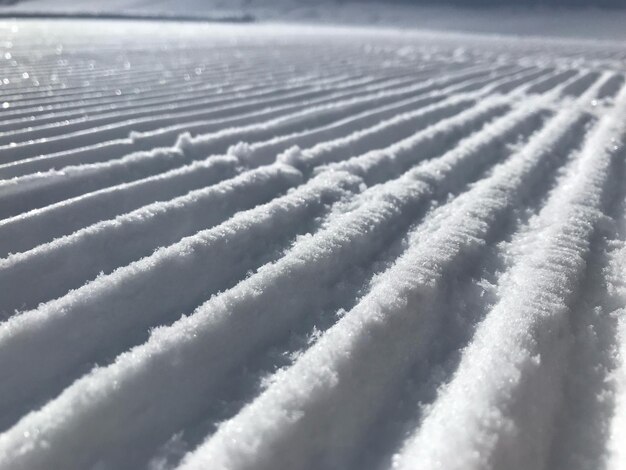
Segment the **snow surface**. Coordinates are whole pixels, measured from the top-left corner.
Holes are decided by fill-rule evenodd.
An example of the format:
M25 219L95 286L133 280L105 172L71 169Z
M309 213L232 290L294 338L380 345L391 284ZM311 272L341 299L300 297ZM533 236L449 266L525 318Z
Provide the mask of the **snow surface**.
M473 8L446 5L445 3L395 0L22 0L12 5L0 6L0 15L23 14L115 14L160 17L192 17L214 19L225 18L289 23L347 25L376 25L382 27L397 27L487 34L556 36L561 37L584 37L594 39L626 40L626 9L570 8L550 8L551 2L547 1L544 8L530 7L523 2L501 2L501 7Z
M620 42L507 38L368 29L292 26L153 23L149 22L8 20L0 23L2 116L0 125L0 469L88 469L553 469L626 468L626 257L626 117L625 52Z

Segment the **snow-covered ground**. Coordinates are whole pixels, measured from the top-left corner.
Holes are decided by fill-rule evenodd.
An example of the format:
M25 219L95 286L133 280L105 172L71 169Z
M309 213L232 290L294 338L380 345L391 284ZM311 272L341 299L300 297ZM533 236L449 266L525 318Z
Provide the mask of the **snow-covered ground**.
M0 259L0 469L251 469L623 469L626 465L626 193L625 178L626 93L624 44L606 41L527 39L326 27L131 22L6 20L0 23Z
M480 33L528 35L567 37L584 37L594 39L626 40L626 9L570 8L545 8L529 7L522 2L510 1L509 5L496 8L469 8L453 7L444 3L403 0L188 0L22 0L13 5L0 6L0 16L15 13L97 14L156 15L207 18L239 17L246 18L251 17L262 22L269 21L294 23L351 25L373 25L387 27Z

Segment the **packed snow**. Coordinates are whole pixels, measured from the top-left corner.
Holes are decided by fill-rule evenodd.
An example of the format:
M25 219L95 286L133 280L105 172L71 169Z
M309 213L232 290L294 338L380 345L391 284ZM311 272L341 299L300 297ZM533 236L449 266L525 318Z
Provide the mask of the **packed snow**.
M537 38L511 38L362 28L22 19L0 21L0 94L0 468L10 470L252 469L622 469L626 467L626 185L626 80L626 52L620 42Z
M516 1L496 0L249 0L16 0L3 5L0 0L0 16L82 15L89 16L130 16L169 19L173 18L268 22L347 25L373 25L385 27L496 34L545 35L575 38L581 36L593 39L626 40L626 10L619 8L604 9L592 6L610 3L619 7L622 0L525 0ZM578 5L578 8L568 8L567 4ZM586 3L591 6L581 7Z

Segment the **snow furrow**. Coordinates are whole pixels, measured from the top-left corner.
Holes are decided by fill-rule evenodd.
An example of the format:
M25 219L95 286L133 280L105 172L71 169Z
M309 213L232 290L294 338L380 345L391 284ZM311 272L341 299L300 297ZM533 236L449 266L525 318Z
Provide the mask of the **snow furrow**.
M161 104L154 107L137 107L130 113L124 114L117 111L105 116L88 116L75 119L61 119L55 123L38 126L32 125L22 130L0 132L0 146L10 143L20 143L26 141L35 141L42 138L50 139L58 135L69 135L86 130L96 133L105 126L113 125L117 126L131 124L134 131L142 131L166 126L179 121L181 116L186 120L211 117L214 113L220 117L284 103L290 101L294 98L300 99L304 98L309 99L329 93L321 80L313 86L298 85L285 89L275 89L256 97L252 92L230 104L226 101L227 107L218 101L216 107L214 98L196 98L186 105L181 95L174 105L166 106ZM414 81L414 77L402 79L390 79L386 82L374 85L367 84L363 86L358 80L356 85L333 86L333 89L349 90L353 93L361 91L368 92L405 85ZM117 136L108 134L105 138L114 138ZM123 130L122 135L129 132ZM155 115L159 116L156 120Z
M613 166L611 180L604 191L608 194L603 203L607 209L605 215L599 223L590 247L585 275L569 316L572 339L567 358L563 361L564 375L561 398L555 420L553 434L560 436L552 442L545 468L581 470L588 468L606 468L611 419L615 409L615 390L611 375L617 366L616 356L619 312L625 305L624 298L619 295L621 261L620 257L624 244L625 187L621 183L625 170L624 151L622 147ZM522 249L531 244L527 243L516 243L517 251L512 258L519 257ZM540 232L537 227L533 227L528 239Z
M25 132L27 128L32 129L46 125L60 127L61 123L68 124L73 120L80 119L76 122L84 122L87 117L94 117L100 119L106 119L108 123L129 118L129 113L125 110L147 112L160 106L168 105L166 109L177 109L176 103L191 101L202 99L206 105L215 105L231 103L256 96L279 95L282 91L275 90L270 81L265 87L261 83L253 88L236 86L226 83L201 87L192 90L178 91L172 91L167 94L161 93L147 103L142 100L126 100L120 104L113 101L98 101L96 105L88 106L75 106L70 109L62 109L58 112L51 112L44 114L34 112L40 109L41 103L34 109L27 109L7 116L18 116L0 121L1 135L6 136L16 132ZM298 88L304 89L306 85L299 84Z
M332 92L322 87L314 87L313 89L283 93L276 97L270 97L266 99L243 99L241 103L205 109L204 103L190 105L191 110L185 111L183 106L182 111L160 114L147 113L147 117L141 118L131 118L125 121L112 120L111 123L89 128L89 122L80 123L68 132L64 132L64 121L50 126L45 126L40 131L27 129L23 131L9 132L4 136L0 136L0 149L12 149L10 153L15 153L20 149L34 149L46 147L52 151L81 146L81 142L89 141L88 136L95 137L100 140L122 138L126 137L131 131L138 132L151 130L199 119L222 119L263 109L269 112L285 109L292 109L295 103L304 106L309 105L308 100L312 102L339 98L343 93ZM355 90L344 94L347 96L359 94Z
M157 200L179 187L193 189L195 180L200 182L199 178L208 167L220 161L214 157L203 163L193 163L184 167L160 175L94 192L67 202L62 202L9 219L0 222L0 234L5 241L0 248L0 257L10 252L24 251L46 241L63 234L86 225L85 220L96 220L110 217L111 213L106 211L116 210L120 213L140 206L142 201ZM277 154L278 150L293 143L295 137L289 134L288 138L278 138L242 148L239 144L231 153L245 159L247 165L258 165L264 154L273 156ZM406 118L415 115L418 121L409 120L409 126L416 124L421 120L431 120L438 111L438 106L429 106L421 110L407 114ZM171 178L181 181L175 186L167 185L166 189L171 191L163 194L147 191L145 187L158 187L170 181ZM442 112L456 109L445 104L463 103L456 98L443 102ZM387 113L397 113L400 108L396 104L382 108ZM375 121L380 119L381 113L365 112L364 116ZM401 105L425 102L434 99L427 96ZM343 128L338 125L329 125L329 133L335 133ZM310 131L311 138L316 139L320 138L320 132ZM391 122L404 121L405 117L397 117ZM345 120L350 124L357 119L357 116ZM27 233L30 237L10 235L20 233ZM389 138L390 143L397 134L393 133ZM381 136L377 136L377 144L382 143ZM376 127L384 128L386 124L383 122ZM457 87L454 85L446 90L452 91ZM60 224L54 224L55 220L64 221ZM299 144L304 145L303 140L297 140ZM359 125L363 125L363 121L357 121ZM107 204L106 208L102 208L103 203ZM355 150L354 143L350 149ZM437 96L441 92L433 92Z
M389 145L423 127L466 107L477 97L487 93L503 81L510 81L506 78L486 85L483 80L473 81L469 85L465 82L432 92L418 100L426 105L413 111L402 112L397 111L388 119L381 119L383 116L375 116L376 124L370 127L364 127L363 123L346 129L339 138L335 138L328 141L319 141L324 135L319 132L308 132L304 135L299 135L273 139L269 142L259 142L254 144L242 143L230 148L230 152L246 160L249 165L254 166L272 161L282 151L286 151L287 156L279 156L279 159L285 158L292 159L294 164L299 164L302 170L310 169L312 162L319 161L340 160L349 156L366 152L374 147L378 148ZM476 93L468 93L464 89L468 86L478 86L482 90ZM337 135L338 127L328 125L331 135ZM296 160L293 156L296 152L306 154ZM441 96L448 96L445 100L439 101ZM521 73L524 79L528 78L526 73ZM433 99L436 103L428 105ZM313 147L306 150L305 145Z
M48 90L39 96L30 94L28 99L24 100L8 93L4 95L11 105L8 109L7 116L11 116L16 109L21 112L36 111L41 107L45 109L65 109L62 105L73 106L78 103L127 100L129 95L118 94L117 91L132 86L134 91L137 87L141 91L149 92L154 91L185 89L192 83L188 80L182 83L170 76L164 79L163 73L159 72L148 78L144 78L132 80L120 79L114 75L98 83L104 84L99 91L93 91L96 86L90 82L87 89L84 82L75 87L63 87L59 90ZM260 79L257 84L275 84L293 77L293 70L288 66L277 66L270 74L264 73L252 65L245 69L234 70L231 64L224 67L217 67L214 74L202 73L202 79L212 80L212 78L223 81L226 75L229 80L217 84L225 86L250 83L251 73ZM336 67L326 68L326 80L329 84L333 81L339 82L347 78L344 70ZM360 69L355 75L363 75L367 73L367 69ZM85 78L92 80L94 73L90 72ZM317 79L323 78L318 75Z
M529 88L528 93L544 93L555 86L559 83L565 80L570 79L578 75L578 71L574 70L565 70L543 80Z
M617 107L602 119L585 143L578 168L553 196L539 215L543 226L540 240L514 266L501 288L500 300L478 328L472 342L465 351L453 379L441 392L415 437L411 439L396 461L397 468L428 468L436 461L447 468L537 468L545 464L547 446L551 439L555 407L560 395L563 372L561 365L570 340L568 314L585 271L586 259L596 227L602 216L603 189L611 174L613 158L624 131L623 107L626 102L626 88L617 99ZM453 427L449 421L450 413L454 413L457 425ZM458 431L462 428L472 431L463 435ZM458 401L460 395L469 401Z
M114 101L100 102L90 106L78 106L68 110L63 109L61 112L41 114L35 114L33 109L27 109L19 113L6 114L6 116L19 116L13 118L0 121L0 128L3 132L24 130L25 128L44 124L52 124L77 118L94 117L107 119L110 121L128 119L129 112L140 110L144 112L152 110L159 106L168 105L168 109L180 109L174 104L189 102L203 98L212 97L206 104L224 104L250 98L255 96L271 94L280 94L281 92L275 89L275 78L265 84L257 82L254 86L244 86L227 82L196 87L189 89L171 91L167 94L161 93L153 97L143 95L141 99L126 100L118 104ZM387 80L387 77L379 78L370 77L355 80L356 83L370 85ZM313 85L307 80L297 81L299 88ZM316 77L314 82L318 85L320 79ZM333 84L332 80L325 82L329 85Z
M359 153L374 145L386 145L420 127L457 110L454 106L463 106L463 100L473 100L473 95L462 96L467 86L476 86L490 90L497 84L485 85L484 78L457 84L433 91L428 94L390 105L384 106L384 114L370 111L364 114L367 120L356 120L357 116L351 116L333 124L316 129L274 138L267 142L259 142L251 144L242 142L231 148L234 154L245 159L248 165L254 166L271 163L279 153L295 146L302 148L309 146L321 145L320 140L327 136L343 135L338 139L334 139L333 154L337 159L341 158L340 145L345 142L351 142L350 152ZM390 133L389 128L397 125L397 129ZM521 72L522 79L526 79L527 73ZM413 111L406 108L415 108L416 104L421 105ZM381 135L377 130L384 130L385 134ZM332 145L329 141L323 145Z
M340 162L319 166L315 171L348 171L363 177L367 184L373 184L398 175L427 156L443 152L452 146L464 136L481 127L487 122L508 110L509 101L496 96L485 99L475 106L449 118L444 119L411 136L397 142L388 148L373 150L363 155L358 155ZM299 154L288 154L284 161L291 162L298 159ZM301 166L295 162L295 166Z
M68 158L61 159L59 158L49 161L44 160L40 162L44 165L40 165L36 167L37 170L44 169L49 169L51 164L59 165L63 164L66 165L70 164L74 162L79 163L88 163L92 160L97 161L102 159L97 158L101 153L96 154L93 159L86 158L86 157L82 152L74 160L68 160ZM419 93L417 98L409 98L408 101L412 101L418 99L423 99L427 96L422 97ZM441 91L434 91L430 93L434 96L439 96L442 94ZM15 167L21 162L17 162L13 165L5 165L4 168L6 169L12 166ZM395 102L391 102L391 104L386 104L382 101L382 106L392 106L396 104ZM448 87L449 91L454 91L455 85ZM476 80L485 80L481 78ZM109 156L108 159L112 158L112 156ZM5 172L4 172L6 177L6 170Z
M0 269L0 470L168 470L495 469L625 469L626 409L626 187L626 94L623 44L616 41L427 31L259 23L233 24L179 22L6 18L0 28ZM46 0L6 8L34 8ZM600 12L587 12L590 26Z
M317 217L322 216L330 205L358 190L359 180L350 175L338 173L317 178L287 195L251 210L242 212L220 225L187 238L169 247L159 249L152 255L97 279L59 299L42 305L36 310L25 312L10 319L0 325L0 369L7 372L6 380L0 385L2 428L14 421L26 407L32 406L89 369L94 363L107 362L124 348L142 340L150 327L175 320L215 293L228 287L245 276L247 271L255 268L279 254L293 236L315 228ZM38 360L27 368L16 368L17 361L34 359L23 353L35 344L46 360ZM108 342L112 335L116 338L114 346Z
M587 343L580 346L581 341L572 348L574 355L581 349L586 366L581 372L576 355L569 359L576 385L589 391L582 398L575 393L568 403L573 411L574 419L572 423L565 421L564 426L569 424L587 426L588 432L583 434L583 438L566 428L567 438L557 449L563 453L553 453L553 462L557 465L564 462L561 468L574 464L581 468L593 466L614 470L623 469L626 464L626 454L622 445L626 436L626 323L625 319L626 305L625 261L626 249L626 203L622 181L624 173L623 145L622 149L622 172L618 174L616 184L621 201L617 205L619 213L615 217L613 236L607 238L599 257L603 262L601 275L604 282L596 288L606 295L600 297L592 312L586 311L585 318L591 317L589 325L580 336ZM590 387L586 375L591 375L595 379ZM577 446L575 452L567 452L571 445ZM592 403L586 407L585 398Z
M230 66L215 67L214 73L210 74L200 69L201 77L194 73L196 80L179 82L175 80L161 81L163 77L159 74L152 79L129 82L115 79L107 81L101 91L92 91L96 87L92 86L86 90L84 84L77 88L79 92L71 94L57 91L40 92L38 96L29 95L36 99L29 102L23 101L7 93L3 95L11 104L7 111L6 116L17 116L35 112L79 109L85 106L97 106L98 104L133 103L139 104L147 100L154 101L155 98L164 98L172 96L186 90L196 90L217 91L220 95L224 92L248 89L253 92L257 89L269 88L277 83L288 82L293 76L293 72L284 65L273 70L271 77L261 74L259 70L253 67L248 67L245 71L250 72L254 71L258 79L251 85L250 80L250 73L242 74L243 69L235 72ZM298 82L310 82L324 78L325 83L340 82L346 78L345 73L333 74L330 69L331 74L325 77L318 75L301 77ZM132 94L116 93L123 88L132 87ZM366 74L367 70L355 70L357 76ZM362 83L374 80L373 77L364 77ZM381 80L389 76L384 75L376 80ZM62 96L67 96L66 100L58 98ZM93 72L87 77L93 79ZM45 97L55 97L49 101Z
M223 347L217 338L226 338L243 327L239 322L245 322L250 337L246 342L250 352L287 328L290 323L296 321L294 314L305 315L307 311L314 311L319 302L328 300L313 290L305 297L293 299L285 305L275 291L292 284L296 285L304 279L315 279L323 287L340 276L345 264L376 254L393 234L407 227L432 196L435 188L430 181L437 180L444 166L454 169L454 161L462 161L463 155L449 156L433 173L427 172L421 179L417 170L401 179L370 190L362 204L353 211L332 221L326 229L300 242L282 259L262 269L259 273L201 307L192 316L173 325L170 332L166 330L138 348L138 354L146 364L146 372L153 381L166 379L165 366L168 374L183 374L178 380L168 375L167 383L174 385L181 380L191 380L186 369L172 369L168 366L169 348L175 348L180 361L185 357L195 357L207 348ZM184 400L188 405L180 411L180 415L170 415L167 420L173 424L178 419L182 424L198 413L191 403L201 397L206 398L206 393L198 393L197 387L211 387L212 383L202 382L192 389L193 395ZM124 354L109 368L99 370L72 386L84 391L83 382L102 381L99 375L117 374L126 369L125 363L127 359ZM154 424L146 418L146 422L136 424L137 428L132 435L142 435L149 450L164 434L149 436L148 431ZM227 366L222 355L204 352L201 357L220 357L220 362L213 365L212 373L205 375L218 381L218 372ZM85 398L84 406L99 408L116 405L103 395L100 399ZM251 311L259 302L273 306L263 313L272 315L272 320ZM138 397L133 386L129 385L125 402L130 408ZM96 413L101 416L102 411L76 412L75 418L78 423ZM228 362L236 365L237 357L243 358L246 351L231 351ZM157 400L165 400L171 393L164 382ZM188 328L201 329L205 334L190 337ZM163 349L161 337L170 338L165 342L171 346ZM85 447L85 459L93 459ZM240 303L243 310L231 313ZM111 429L118 429L120 424L111 424ZM336 263L339 256L346 261ZM407 218L407 211L416 215ZM331 259L335 260L334 266L329 265ZM127 378L134 384L135 377ZM58 399L62 404L65 395ZM215 322L222 326L213 328ZM309 259L316 262L304 262Z
M284 95L283 97L266 100L260 103L250 102L235 106L214 110L205 110L174 113L166 117L157 117L138 119L97 127L92 129L80 130L58 136L44 137L39 139L0 145L0 149L7 155L6 161L13 161L34 156L41 150L48 152L56 152L88 145L95 137L101 140L105 140L124 138L131 132L145 132L163 127L173 126L196 120L205 120L209 118L227 121L230 114L231 121L236 120L238 116L267 117L277 116L279 113L312 105L316 102L321 103L338 99L344 94L346 99L351 95L356 97L359 93L355 91L343 93L337 91L319 90ZM415 89L426 88L422 85L404 86L395 90L396 96L404 92L407 97Z
M10 253L24 252L61 236L70 234L77 230L100 221L107 220L157 201L166 201L170 199L234 176L239 170L239 160L233 157L224 157L212 156L205 160L192 163L183 167L140 180L110 187L33 210L18 216L0 221L0 258L4 258Z
M250 354L258 344L268 340L266 336L280 334L296 312L302 315L318 302L325 300L316 289L287 303L278 295L278 289L298 284L307 279L313 279L322 287L333 282L356 256L360 258L370 256L382 248L391 235L406 223L407 211L417 214L421 207L428 187L419 181L412 184L393 184L376 192L381 194L348 215L332 223L320 233L303 239L282 259L261 269L259 273L234 288L208 302L190 317L175 324L164 338L173 337L163 345L158 333L144 346L139 347L138 353L151 380L169 376L168 383L173 385L179 382L170 374L182 374L179 380L194 380L185 368L170 369L163 361L171 347L177 348L180 359L195 356L222 358L217 363L213 362L210 370L194 389L194 394L185 399L186 405L169 416L170 425L188 420L194 416L196 407L201 406L210 388L204 393L197 394L199 386L210 387L209 378L217 379L246 354ZM245 350L238 349L230 354L227 362L218 351L223 350L223 341L243 328L250 332ZM143 435L142 439L148 449L165 436L150 432L155 414L135 424L136 428L127 430L134 436ZM83 404L87 407L71 417L79 421L92 418L94 412L100 415L111 403L104 393L99 399L91 398ZM127 370L125 364L133 355L124 355L110 368L99 370L82 380L87 384L94 380L100 381L99 376ZM256 313L258 302L272 302L272 322ZM131 409L140 403L132 385L123 389L129 396L125 401ZM85 443L83 456L76 460L88 464L93 458L91 444ZM151 399L161 401L175 392L164 384L159 395ZM330 261L339 257L344 261L332 268ZM116 453L124 454L121 442L116 442ZM192 337L188 336L189 328L200 330ZM110 430L118 429L119 423L110 422ZM84 386L80 380L73 386L83 390ZM134 375L128 378L133 383L140 376ZM219 354L209 354L207 348ZM363 231L363 227L370 227L369 231ZM185 341L179 345L177 338ZM164 365L168 371L160 370Z
M184 140L171 149L162 149L131 155L118 160L64 168L60 170L13 179L0 186L0 217L9 217L44 206L44 202L50 203L112 185L135 180L178 167L190 161L205 158L207 154L223 152L233 137L233 133L239 133L243 131L236 128L215 134L213 138L203 136L193 139ZM351 99L317 107L295 115L296 119L280 118L279 121L285 123L288 130L300 127L302 121L311 124L322 124L338 116L344 116L348 111L357 112L369 105L385 102L391 94L395 99L399 96L393 93L383 93L364 99ZM271 135L276 131L270 125L268 129L264 126L248 126L249 134L267 133ZM408 92L402 91L400 97Z
M374 183L405 171L420 160L423 155L428 155L441 149L448 148L471 130L479 127L511 106L511 102L521 98L526 99L524 91L535 86L532 82L519 90L514 90L504 97L496 95L485 98L476 106L450 118L444 119L424 129L405 139L398 141L387 149L377 149L367 153L349 158L345 157L342 161L319 167L316 171L325 171L329 169L335 169L349 171L359 175L365 179L366 183ZM303 165L296 161L312 159L308 155L301 156L296 152L294 156L288 154L286 160L298 167ZM571 79L559 84L546 95L554 97L575 79ZM319 166L319 156L315 154L312 158Z
M0 282L7 290L0 301L0 315L6 316L15 310L31 309L41 302L57 298L101 274L108 274L116 268L148 255L161 246L165 246L217 224L237 212L268 201L301 182L301 174L288 167L277 165L248 172L219 184L192 191L185 195L163 202L156 202L111 220L103 221L25 252L10 256L0 261ZM50 272L50 276L35 285L29 285L26 292L23 288L37 272ZM213 166L220 173L220 166Z
M26 173L61 167L70 164L87 163L118 158L130 153L138 148L144 148L148 145L155 146L159 143L163 145L172 145L182 132L194 132L198 134L205 134L216 129L215 121L206 122L202 121L169 127L148 133L134 132L130 139L100 143L98 145L72 151L51 152L37 157L28 157L19 150L13 162L0 165L0 177L5 178L22 175ZM409 89L405 98L414 97L416 93L424 93L459 82L469 80L477 73L473 71L464 71L445 75L442 79L429 80L415 89ZM290 115L285 118L270 119L270 121L265 121L261 127L265 128L275 125L283 126L304 113L300 112ZM256 113L248 121L264 118ZM230 121L224 124L232 126L238 123ZM401 101L402 96L392 97ZM238 125L246 125L242 120ZM275 132L281 132L280 127ZM250 130L255 126L249 126ZM305 117L309 114L305 112ZM15 147L12 152L16 151Z
M520 203L523 199L519 193L532 187L531 180L541 178L547 157L567 150L569 144L562 137L581 117L567 109L560 113L532 138L522 151L495 169L490 177L481 181L461 197L467 198L432 234L410 249L378 280L369 293L290 368L277 374L270 387L233 419L221 425L216 433L180 466L185 469L202 468L209 462L217 468L307 468L343 466L355 450L360 437L377 412L372 403L382 403L416 356L428 350L428 338L437 333L438 313L434 307L437 290L459 259L482 247L488 234L511 205Z

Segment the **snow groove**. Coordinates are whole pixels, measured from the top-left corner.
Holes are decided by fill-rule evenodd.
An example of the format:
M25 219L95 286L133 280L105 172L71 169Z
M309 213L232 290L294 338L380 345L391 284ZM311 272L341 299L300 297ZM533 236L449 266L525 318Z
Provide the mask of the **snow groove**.
M308 468L323 466L341 466L357 440L356 436L367 428L369 415L376 412L371 403L383 403L390 383L396 382L412 357L427 349L427 338L437 333L437 313L431 305L444 272L459 263L459 258L481 247L489 230L497 223L497 217L519 200L518 190L531 188L545 158L558 147L558 140L578 118L568 109L557 116L529 141L524 150L496 168L490 177L481 181L462 196L463 200L430 236L425 236L417 246L402 256L392 268L381 277L362 301L330 330L289 369L279 375L265 393L229 422L224 423L215 435L183 464L181 468L202 468L210 462L222 468L274 468L278 466L290 467L299 461ZM308 443L301 434L316 435L316 442ZM321 449L329 449L321 461L315 460ZM374 369L377 380L368 382L367 376ZM352 394L358 383L359 389L358 399ZM421 314L411 314L414 308L420 308ZM394 338L394 344L385 344L390 336ZM330 417L335 421L331 433Z
M605 182L610 177L612 157L625 130L622 103L626 103L626 89L622 90L614 111L604 118L585 143L579 165L538 216L542 232L532 249L514 266L501 287L500 300L479 327L472 342L464 354L454 378L442 391L415 438L411 440L396 462L398 468L429 468L433 461L442 462L448 468L500 468L507 465L536 467L545 459L550 436L550 422L560 391L561 374L559 369L568 345L568 312L585 269L585 260L595 228L602 214L602 194ZM450 412L475 431L470 435L461 436L446 421ZM475 396L471 407L452 405L458 394ZM521 435L541 434L542 439L523 439ZM437 439L441 432L446 435L445 442ZM449 445L455 449L454 453L445 450ZM525 297L527 301L520 301L520 295Z
M146 334L146 328L189 312L203 299L225 288L265 261L279 254L294 236L318 223L314 219L324 214L328 205L346 196L346 192L358 188L358 179L346 174L319 177L294 192L254 209L241 213L220 225L196 234L168 247L161 248L151 255L117 270L107 276L102 276L65 296L13 317L0 326L0 350L4 351L1 369L15 371L3 384L3 408L26 398L28 394L17 391L26 386L33 395L40 392L38 384L64 379L63 375L79 365L105 359L110 353L127 346L126 342ZM32 360L20 352L31 340L39 344L40 351L47 350L46 361L25 370L14 370L15 360ZM115 345L109 345L107 339L111 333L118 336ZM194 281L181 285L182 275L194 277ZM31 325L50 325L35 333ZM166 302L159 297L167 290L171 292ZM108 312L106 324L102 324L104 312ZM61 341L58 335L61 330L65 332ZM218 255L222 261L215 262ZM146 275L138 276L144 270Z
M622 469L626 464L626 283L626 189L626 93L621 44L457 36L430 33L272 27L271 33L262 25L167 25L65 21L13 21L0 28L0 55L6 70L0 81L0 366L0 470L34 470L357 469Z

